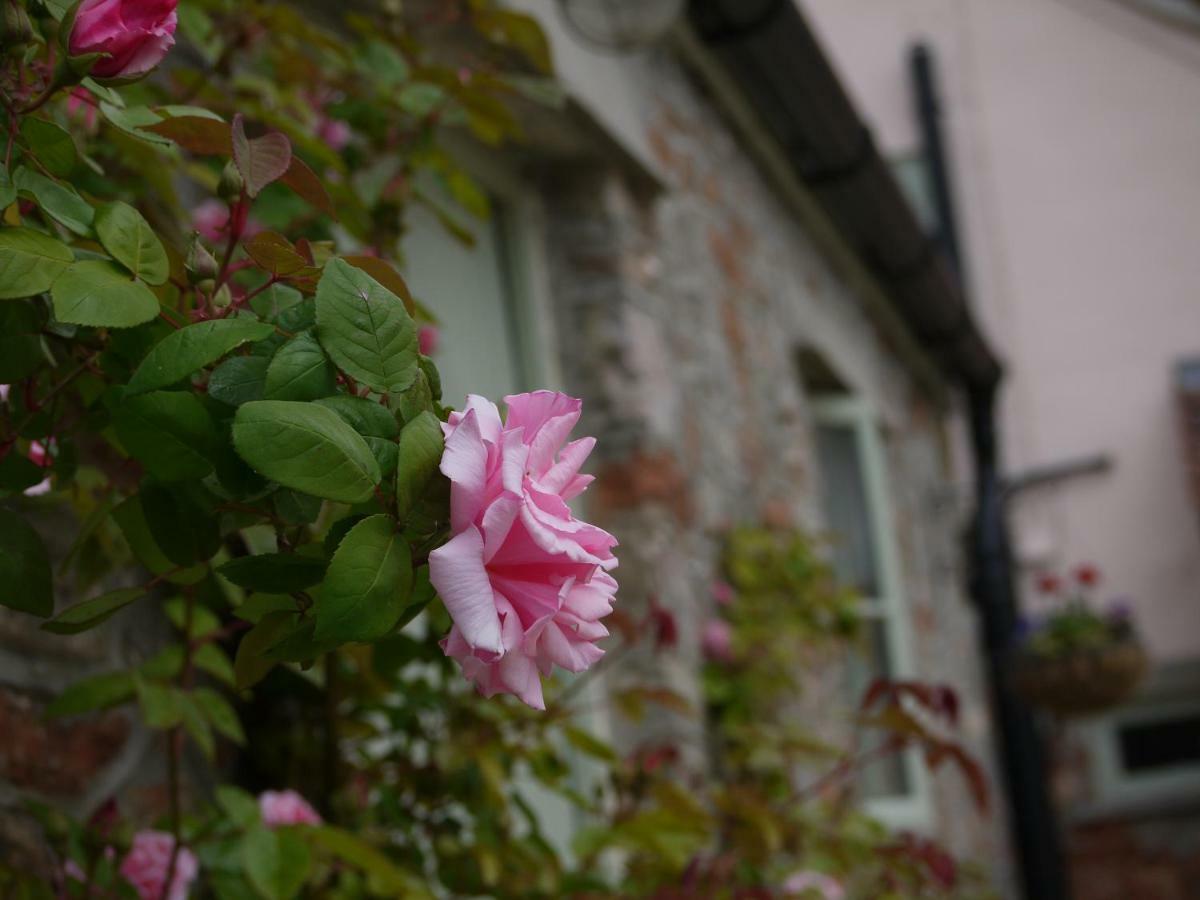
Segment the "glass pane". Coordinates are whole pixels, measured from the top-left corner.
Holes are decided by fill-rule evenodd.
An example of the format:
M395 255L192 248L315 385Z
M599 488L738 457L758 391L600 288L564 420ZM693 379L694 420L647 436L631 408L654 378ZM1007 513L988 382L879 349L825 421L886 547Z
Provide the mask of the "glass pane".
M419 207L411 210L410 229L403 243L406 279L415 296L427 305L440 320L438 349L434 355L443 379L443 403L460 408L468 392L482 394L499 403L503 395L524 389L511 295L509 295L499 215L487 222L471 222L476 241L473 247L465 246L443 229L430 213Z
M840 425L822 425L817 428L817 447L822 479L823 502L832 546L834 568L840 582L867 596L879 596L875 548L872 539L871 525L863 472L860 466L857 437L852 427Z
M858 652L851 655L847 668L847 692L851 703L857 705L868 686L876 677L890 677L894 670L887 643L886 620L870 619L864 623L866 633L864 642ZM868 800L907 795L911 789L905 760L902 755L893 755L883 760L870 763L863 771L859 784L861 797ZM864 749L872 747L883 740L882 734L869 731L864 734Z

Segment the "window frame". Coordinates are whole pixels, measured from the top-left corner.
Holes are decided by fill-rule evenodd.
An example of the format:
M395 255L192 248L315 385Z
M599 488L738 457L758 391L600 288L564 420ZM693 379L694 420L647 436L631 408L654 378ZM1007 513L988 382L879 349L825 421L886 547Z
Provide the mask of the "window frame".
M891 678L908 680L916 674L910 612L904 589L900 553L895 537L895 525L882 421L866 399L853 395L818 397L812 401L813 427L844 427L853 432L858 464L862 477L870 531L870 542L875 558L879 597L869 598L870 605L865 617L882 623L886 648L892 667ZM922 762L917 748L908 748L901 757L909 789L905 794L862 800L864 810L890 827L926 833L933 827L933 813L929 774Z

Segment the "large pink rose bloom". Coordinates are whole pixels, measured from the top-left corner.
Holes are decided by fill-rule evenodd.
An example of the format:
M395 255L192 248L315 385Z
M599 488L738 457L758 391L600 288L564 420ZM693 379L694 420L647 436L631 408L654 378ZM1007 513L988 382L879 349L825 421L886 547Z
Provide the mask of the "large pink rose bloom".
M174 842L172 834L159 831L141 831L135 835L129 852L120 865L120 873L135 889L140 900L161 900L167 879ZM197 876L199 867L195 855L185 847L181 847L178 853L170 890L166 895L166 900L186 900L190 884Z
M89 73L100 79L133 79L146 74L159 64L173 44L177 21L176 10L178 0L83 0L77 11L69 41L69 53L74 57L95 53L108 54L99 59Z
M557 392L541 391L506 397L507 417L503 423L495 405L480 396L468 396L466 411L453 413L443 428L447 439L440 469L451 481L451 540L430 555L430 576L455 623L442 646L485 697L508 691L536 709L545 708L539 674L548 676L555 664L573 673L586 669L604 654L595 642L609 633L599 620L610 613L617 584L608 572L618 564L611 550L618 542L604 530L574 518L566 502L580 494L593 478L578 472L596 442L591 437L563 444L580 416L582 402Z
M314 808L297 792L293 790L265 791L259 797L260 812L265 825L270 828L289 825L320 825L323 821Z

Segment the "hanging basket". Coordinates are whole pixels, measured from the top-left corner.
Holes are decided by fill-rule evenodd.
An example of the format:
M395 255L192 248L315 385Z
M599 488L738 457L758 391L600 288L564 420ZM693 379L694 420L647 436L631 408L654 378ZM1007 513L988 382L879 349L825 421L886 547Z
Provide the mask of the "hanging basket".
M1017 655L1013 679L1018 692L1029 703L1064 717L1093 715L1115 707L1131 696L1141 683L1148 669L1148 658L1140 642L1131 637L1100 648L1075 650L1055 657L1039 656L1028 652Z

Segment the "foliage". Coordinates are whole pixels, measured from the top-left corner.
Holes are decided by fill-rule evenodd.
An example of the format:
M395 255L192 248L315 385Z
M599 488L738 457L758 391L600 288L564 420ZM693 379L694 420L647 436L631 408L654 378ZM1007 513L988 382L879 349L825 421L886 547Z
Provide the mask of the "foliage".
M1094 566L1080 565L1069 578L1043 572L1036 581L1039 592L1051 600L1052 605L1048 612L1038 617L1026 617L1021 620L1016 638L1018 649L1032 657L1050 659L1068 656L1075 653L1099 650L1135 640L1135 632L1128 603L1113 603L1102 612L1095 610L1094 596L1100 577Z

